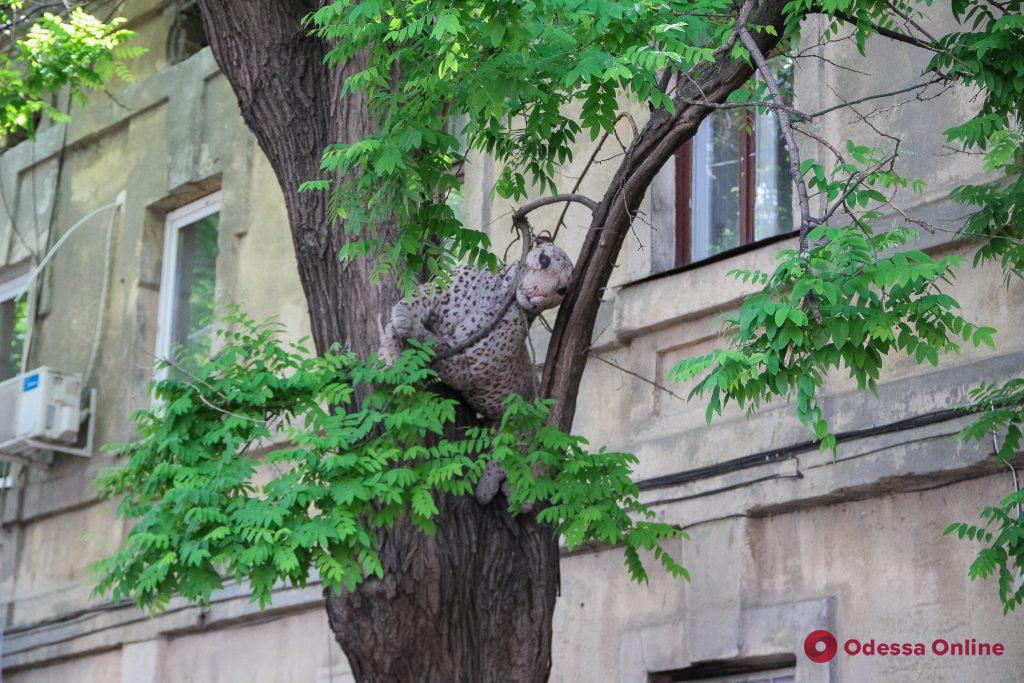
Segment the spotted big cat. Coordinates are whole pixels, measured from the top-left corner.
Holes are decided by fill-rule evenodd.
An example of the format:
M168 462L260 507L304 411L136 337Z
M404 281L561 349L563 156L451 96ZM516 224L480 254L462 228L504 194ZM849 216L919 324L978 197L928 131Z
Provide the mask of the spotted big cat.
M503 413L505 398L514 393L529 399L535 398L533 367L527 345L528 329L538 314L561 304L572 282L573 264L565 252L548 239L538 238L522 260L498 272L466 266L454 270L446 286L430 283L421 286L393 306L387 325L383 327L380 355L388 364L395 361L410 338L420 341L432 340L437 354L433 367L443 382L460 393L470 407L489 420L498 420ZM504 470L495 463L490 463L478 482L476 497L486 505L507 482ZM514 285L516 290L509 306L510 290ZM465 346L483 331L482 337ZM506 308L499 321L494 319Z

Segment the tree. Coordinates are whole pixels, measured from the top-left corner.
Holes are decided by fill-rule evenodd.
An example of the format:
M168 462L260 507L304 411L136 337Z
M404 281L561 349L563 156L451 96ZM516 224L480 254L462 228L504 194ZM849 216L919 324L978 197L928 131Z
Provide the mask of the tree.
M66 87L71 95L82 99L90 91L101 88L115 76L125 80L131 79L125 62L141 53L140 49L123 45L135 34L120 27L124 19L103 21L79 8L72 9L65 17L42 10L34 4L26 9L24 0L0 0L0 30L9 35L21 35L9 48L0 54L0 135L5 136L21 133L32 135L40 117L44 114L56 120L66 120L66 114L53 105L49 98L56 91Z
M444 239L455 236L455 254L479 260L487 247L478 232L459 229L434 199L448 173L452 150L440 107L430 124L444 148L422 148L423 179L399 175L386 184L387 161L377 165L384 173L368 173L345 161L331 169L339 144L371 139L382 119L376 92L361 93L350 81L382 58L385 42L366 50L330 25L330 17L346 18L354 32L376 19L382 8L374 4L290 3L262 1L243 3L200 2L210 46L238 96L242 114L274 168L284 192L316 347L323 354L337 341L364 358L377 350L376 320L398 296L400 274L444 268ZM501 509L481 508L465 498L444 496L439 500L438 534L430 538L401 525L380 540L386 579L366 581L354 592L328 598L332 628L361 680L403 678L544 680L550 665L550 624L558 578L558 544L549 527L524 518L512 531ZM543 380L544 394L556 401L551 423L565 429L571 426L579 380L600 296L639 200L663 160L697 128L702 114L674 118L666 111L642 136L643 151L619 172L624 177L636 176L623 193L611 193L601 205L607 240L590 239L576 271L581 274L564 311L576 311L570 323L560 318ZM337 215L325 193L298 192L299 184L319 178L322 149L328 171L355 179L347 202L342 188L336 196L346 209L347 226L336 228ZM753 69L736 55L712 66L702 78L712 96L721 99L748 79ZM376 261L392 267L374 270L370 259L339 262L337 252L351 247L369 220L373 222L372 239L383 248ZM515 45L530 44L530 33L562 8L545 7L521 17ZM757 10L753 20L762 25L780 22L781 2ZM643 21L647 36L666 16L652 5ZM440 7L426 4L410 6L430 25ZM430 557L419 571L401 571L406 556ZM398 259L398 247L409 243L430 245L423 252ZM581 23L580 12L566 26L582 35L596 30ZM322 29L325 40L307 34L307 15ZM763 31L757 39L769 50L779 38ZM450 639L439 643L422 640L421 633L437 632ZM412 146L400 152L404 163L421 155ZM606 109L615 87L601 88ZM487 548L488 563L477 562L481 547ZM336 72L323 68L324 59L338 63ZM447 40L437 21L435 42ZM489 14L502 11L501 6L485 6ZM412 61L397 66L412 74ZM669 64L662 58L648 73ZM437 92L425 94L442 105ZM564 151L550 147L551 158Z
M461 3L364 1L227 3L199 0L211 46L282 186L320 362L280 350L269 331L239 319L245 334L230 341L260 358L289 360L264 374L269 392L263 403L246 399L232 364L216 359L202 379L213 388L170 382L162 387L184 422L204 425L192 438L217 433L246 451L241 422L289 411L285 399L311 406L327 394L356 407L335 414L385 420L380 387L423 399L418 380L429 379L429 349L409 356L397 376L360 363L377 349L377 318L418 276L443 274L455 258L493 266L485 235L461 225L442 200L459 181L452 169L466 158L447 128L452 111L467 115L466 138L505 164L497 191L522 203L513 218L523 224L538 206L571 200L591 208L593 219L576 266L574 285L559 312L539 387L549 404L531 409L513 401L501 428L475 424L457 398L433 393L422 406L395 412L414 422L442 404L452 409L421 428L432 464L462 443L483 459L548 437L550 481L542 498L555 510L580 443L568 436L601 296L630 225L656 172L714 109L743 107L774 111L784 135L800 211L798 249L784 252L775 273L740 273L764 286L731 317L731 348L678 365L674 378L704 377L695 393L709 397L709 419L731 399L752 410L771 399L795 394L798 414L826 449L835 445L814 395L827 372L846 367L864 389L872 389L885 358L900 351L934 364L962 340L990 344L993 330L968 321L941 285L959 263L901 248L924 223L908 215L907 226L883 232L873 226L897 190L917 185L897 172L898 148L852 140L840 145L817 137L808 125L827 112L805 113L788 106L767 60L793 50L804 18L826 16L831 34L848 25L862 50L874 35L932 53L925 80L910 93L932 85L977 87L984 96L978 113L948 133L966 152L985 150L991 170L1006 173L1003 183L958 189L957 199L976 208L964 231L983 242L978 259L998 259L1011 274L1019 271L1022 67L1020 1L956 0L952 8L963 30L935 39L918 22L927 4L881 0L624 2ZM473 466L464 462L449 484L434 480L436 509L406 484L391 482L384 492L401 491L399 509L366 545L352 589L328 596L329 621L359 680L544 680L550 667L551 616L559 576L555 530L608 542L580 510L560 516L515 516L457 494L473 481ZM619 97L647 102L652 113L625 148L613 181L599 200L570 193L526 201L528 186L558 193L553 166L568 159L576 135L607 136L621 120ZM128 555L108 566L111 585L158 603L163 593L142 580L149 577L201 598L209 584L187 586L187 557L206 568L250 551L245 542L217 557L188 554L180 543L168 551L137 529L139 572L123 572ZM1008 607L1019 601L1012 568L1024 555L1019 522L1007 512L1020 494L993 509L1004 530L983 555L978 576L999 569ZM1011 425L1003 457L1018 444L1020 416L1014 385L978 396L990 409L970 436ZM278 578L302 579L310 559L303 563L263 561L253 583L258 594ZM833 167L800 156L797 135L815 138L836 156ZM666 531L649 527L655 538L639 542L626 522L618 540L659 553ZM113 490L146 495L145 480L113 477ZM605 498L626 511L634 503L625 484ZM399 440L372 449L425 452ZM809 206L812 195L824 196L828 208L816 217ZM433 465L412 474L416 486L431 482ZM369 453L367 443L356 440L338 452ZM137 465L163 447L151 439ZM286 382L278 373L294 365L302 371ZM316 445L328 459L339 442ZM331 351L337 342L352 355ZM436 522L436 535L421 533Z

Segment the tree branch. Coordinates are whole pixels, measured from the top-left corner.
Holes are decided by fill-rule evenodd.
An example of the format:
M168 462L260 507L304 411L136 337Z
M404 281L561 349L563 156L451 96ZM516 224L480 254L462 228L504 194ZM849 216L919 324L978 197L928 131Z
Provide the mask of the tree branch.
M682 98L677 100L685 104L708 107L714 109L726 110L740 108L765 108L775 110L783 110L795 117L801 119L806 119L813 118L796 109L784 104L780 106L773 101L750 101L717 103L704 100L699 100Z
M610 135L607 130L602 135L572 188L571 193L576 193L580 187L588 172L594 163L597 156ZM569 207L569 202L566 202L561 212L552 235L552 240L556 239L559 231L562 226ZM618 116L613 124L613 128L622 118L628 118L631 124L635 138L638 132L636 123L628 113L624 112Z
M845 101L840 104L834 105L814 113L807 115L807 119L814 119L843 108L873 100L892 96L926 88L937 83L945 81L946 77L938 76L930 81L889 92L872 95L849 101Z
M598 308L635 214L656 175L684 143L695 135L701 122L713 111L712 107L680 101L701 99L713 103L724 103L730 94L749 80L754 70L746 60L733 57L730 51L716 51L714 59L704 62L693 73L685 74L676 85L676 110L673 115L664 109L656 109L631 143L594 213L575 265L572 287L559 309L549 346L541 382L541 395L556 400L551 415L551 423L563 429L571 429L581 380L589 354ZM762 0L755 5L753 0L747 0L740 12L739 26L748 22L760 26L773 26L775 35L765 30L754 39L762 51L772 51L783 33L783 8L788 0Z
M615 362L590 350L589 355L597 360L638 379L662 391L684 403L688 402L686 398L680 395L663 385L621 365Z
M807 236L812 224L807 189L802 177L799 153L791 120L788 112L781 108L785 105L777 79L768 64L761 49L751 35L746 25L738 27L739 39L750 54L768 89L776 106L775 112L789 156L789 171L797 191L800 211L800 231L799 246L800 254L806 257L808 251Z
M829 13L819 7L812 10L815 13L832 16L855 26L861 23L866 23L874 31L880 35L891 39L900 42L934 52L939 51L937 47L914 37L882 26L876 23L868 21L862 21L851 15L845 12L839 11Z
M531 201L523 205L512 214L513 222L524 219L531 212L542 207L552 204L563 202L573 202L581 204L585 206L593 213L598 207L598 203L592 199L580 194L559 194L557 195L542 197Z

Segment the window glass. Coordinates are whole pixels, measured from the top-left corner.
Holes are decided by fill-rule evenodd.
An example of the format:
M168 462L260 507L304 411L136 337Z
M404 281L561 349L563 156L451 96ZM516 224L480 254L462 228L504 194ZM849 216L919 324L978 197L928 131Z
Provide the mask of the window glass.
M0 381L6 380L18 374L20 370L22 352L27 326L28 297L21 291L16 295L9 296L5 299L0 300Z
M756 116L754 131L755 186L754 191L754 239L758 240L792 231L795 227L793 223L792 193L793 189L788 167L789 158L776 117L771 111ZM792 84L792 60L778 58L772 64L779 82L785 84ZM787 103L792 104L792 97L786 97Z
M770 111L759 113L752 109L738 108L715 110L704 120L692 140L680 149L676 163L675 266L684 265L705 259L727 250L793 231L792 186L788 167L789 159L775 113ZM792 62L779 58L772 63L786 102L791 104Z
M170 354L175 364L191 370L197 366L210 355L215 312L214 305L216 262L218 252L217 239L220 215L215 213L177 229L176 262L174 272L172 314L170 330Z
M179 0L178 5L168 37L167 44L167 56L169 64L177 64L197 53L209 44L202 23L200 11L194 0L187 0L183 2Z
M155 355L159 360L170 360L172 367L158 368L156 376L159 380L171 373L188 374L208 359L211 352L213 326L215 318L216 268L217 264L220 196L218 192L169 213L165 223L163 264Z
M456 139L458 146L458 154L465 156L469 150L466 129L469 122L468 114L453 114L448 117L447 124L447 132ZM455 216L461 221L466 221L464 204L465 205L464 189L460 185L459 189L453 188L449 189L445 198L445 202L452 210ZM465 182L465 165L463 161L456 161L452 169L455 176L461 181Z
M740 147L743 112L738 109L733 111L723 110L714 113L705 120L694 139L692 159L691 220L691 260L699 260L740 245L740 174L741 160Z

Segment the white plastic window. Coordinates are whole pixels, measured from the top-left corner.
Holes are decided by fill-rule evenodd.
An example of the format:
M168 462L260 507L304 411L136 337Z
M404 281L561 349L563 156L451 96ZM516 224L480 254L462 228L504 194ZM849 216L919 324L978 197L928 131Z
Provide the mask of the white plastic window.
M161 376L176 368L187 372L209 357L215 313L216 267L218 252L218 234L221 197L219 192L169 213L166 218L156 351L157 358L171 360L172 368L161 371Z

